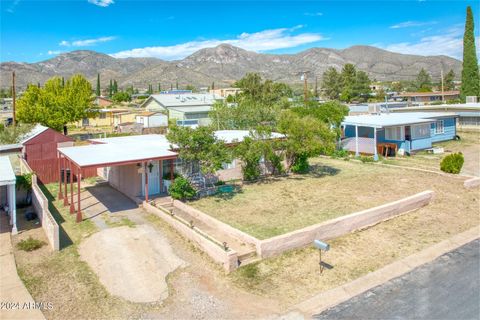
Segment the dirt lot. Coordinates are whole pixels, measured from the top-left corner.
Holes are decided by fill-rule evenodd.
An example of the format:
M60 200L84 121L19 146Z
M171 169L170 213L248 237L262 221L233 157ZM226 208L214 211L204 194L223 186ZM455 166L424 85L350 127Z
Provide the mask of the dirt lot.
M106 229L94 234L81 243L79 250L81 259L87 262L92 269L98 276L100 281L112 295L121 297L129 301L142 303L159 301L168 297L168 289L166 281L166 276L179 267L185 267L186 263L175 255L169 243L163 235L147 224L135 227L126 226Z
M259 183L244 185L241 191L228 198L216 197L205 198L189 203L193 206L260 239L264 239L308 226L317 223L396 200L430 189L441 188L438 184L438 176L426 173L395 168L385 167L351 161L337 160L325 158L318 158L311 160L314 172L309 174L269 180Z

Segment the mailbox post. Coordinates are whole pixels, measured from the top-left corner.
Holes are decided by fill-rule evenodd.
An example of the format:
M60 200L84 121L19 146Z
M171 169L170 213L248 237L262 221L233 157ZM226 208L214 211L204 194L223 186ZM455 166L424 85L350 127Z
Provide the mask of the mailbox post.
M324 267L322 264L322 251L327 251L330 249L330 245L320 240L316 239L315 241L314 239L313 245L318 249L319 253L319 262L320 274L322 274Z

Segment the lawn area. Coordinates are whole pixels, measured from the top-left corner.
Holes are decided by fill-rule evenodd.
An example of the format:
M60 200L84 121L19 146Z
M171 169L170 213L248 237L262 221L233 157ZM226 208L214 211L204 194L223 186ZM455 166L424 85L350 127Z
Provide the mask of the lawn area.
M403 191L405 178L411 187L411 192L428 187L435 191L434 199L428 206L381 223L367 229L362 230L328 241L331 247L329 251L323 255L323 260L334 268L324 270L323 276L319 273L317 249L310 247L290 251L280 256L267 259L238 269L230 275L233 282L254 293L267 297L279 299L281 305L291 306L321 291L327 290L355 279L402 258L422 250L430 246L480 224L480 193L478 188L469 190L463 188L463 180L435 174L403 170L398 172L395 167L397 178L392 184ZM370 180L360 189L364 191L373 189L377 180ZM370 166L379 171L380 166L357 163L350 163L364 167Z
M216 218L260 239L264 239L355 212L400 199L436 187L439 176L426 173L403 169L356 162L324 158L311 159L312 171L305 175L296 175L263 181L258 183L244 185L241 191L229 197L215 196L205 198L188 203L194 207Z
M461 173L472 175L478 175L480 159L480 131L458 131L457 134L462 138L459 141L453 140L441 142L434 144L434 147L443 147L446 153L442 154L429 154L425 151L421 151L412 156L408 157L409 156L386 159L383 160L384 163L397 165L414 167L424 169L436 171L440 171L440 162L445 156L453 152L462 152L465 157L464 169Z

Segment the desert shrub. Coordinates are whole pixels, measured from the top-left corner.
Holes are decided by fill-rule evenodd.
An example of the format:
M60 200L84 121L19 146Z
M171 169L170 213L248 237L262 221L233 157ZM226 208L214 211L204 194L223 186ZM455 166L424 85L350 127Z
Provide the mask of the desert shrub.
M338 149L340 150L335 150L331 155L332 158L347 158L349 156L349 152L348 151L343 149Z
M168 191L171 197L175 199L182 200L187 200L192 199L196 196L197 192L186 178L182 177L179 177L174 180Z
M258 162L252 161L248 161L244 163L242 167L243 179L247 181L253 181L257 180L260 176L261 175L261 171Z
M360 161L364 162L362 163L367 163L374 162L374 158L370 156L360 156Z
M23 189L27 191L31 190L32 186L32 173L27 173L23 175L17 175L16 178L16 185L18 189Z
M283 164L282 161L282 157L274 152L271 152L268 156L268 163L269 161L272 167L272 175L276 175L285 173L285 169Z
M440 169L445 172L450 173L456 174L460 173L461 170L464 163L464 158L463 154L460 152L458 153L453 153L443 158L440 165Z
M308 156L306 154L302 154L297 157L291 168L291 171L295 173L307 173L309 170Z
M44 243L46 242L36 239L35 239L30 236L26 239L21 240L17 245L16 245L18 249L25 251L29 251L28 252L36 250L40 248L47 243Z

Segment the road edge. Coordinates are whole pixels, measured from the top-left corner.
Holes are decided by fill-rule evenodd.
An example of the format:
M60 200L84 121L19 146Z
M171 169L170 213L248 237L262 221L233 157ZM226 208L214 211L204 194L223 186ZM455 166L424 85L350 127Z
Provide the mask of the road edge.
M480 225L438 243L419 252L388 265L357 279L345 284L329 290L321 292L310 298L300 303L293 306L290 310L292 312L300 312L308 317L322 312L351 298L393 279L403 275L418 267L434 260L442 255L458 248L480 237Z

